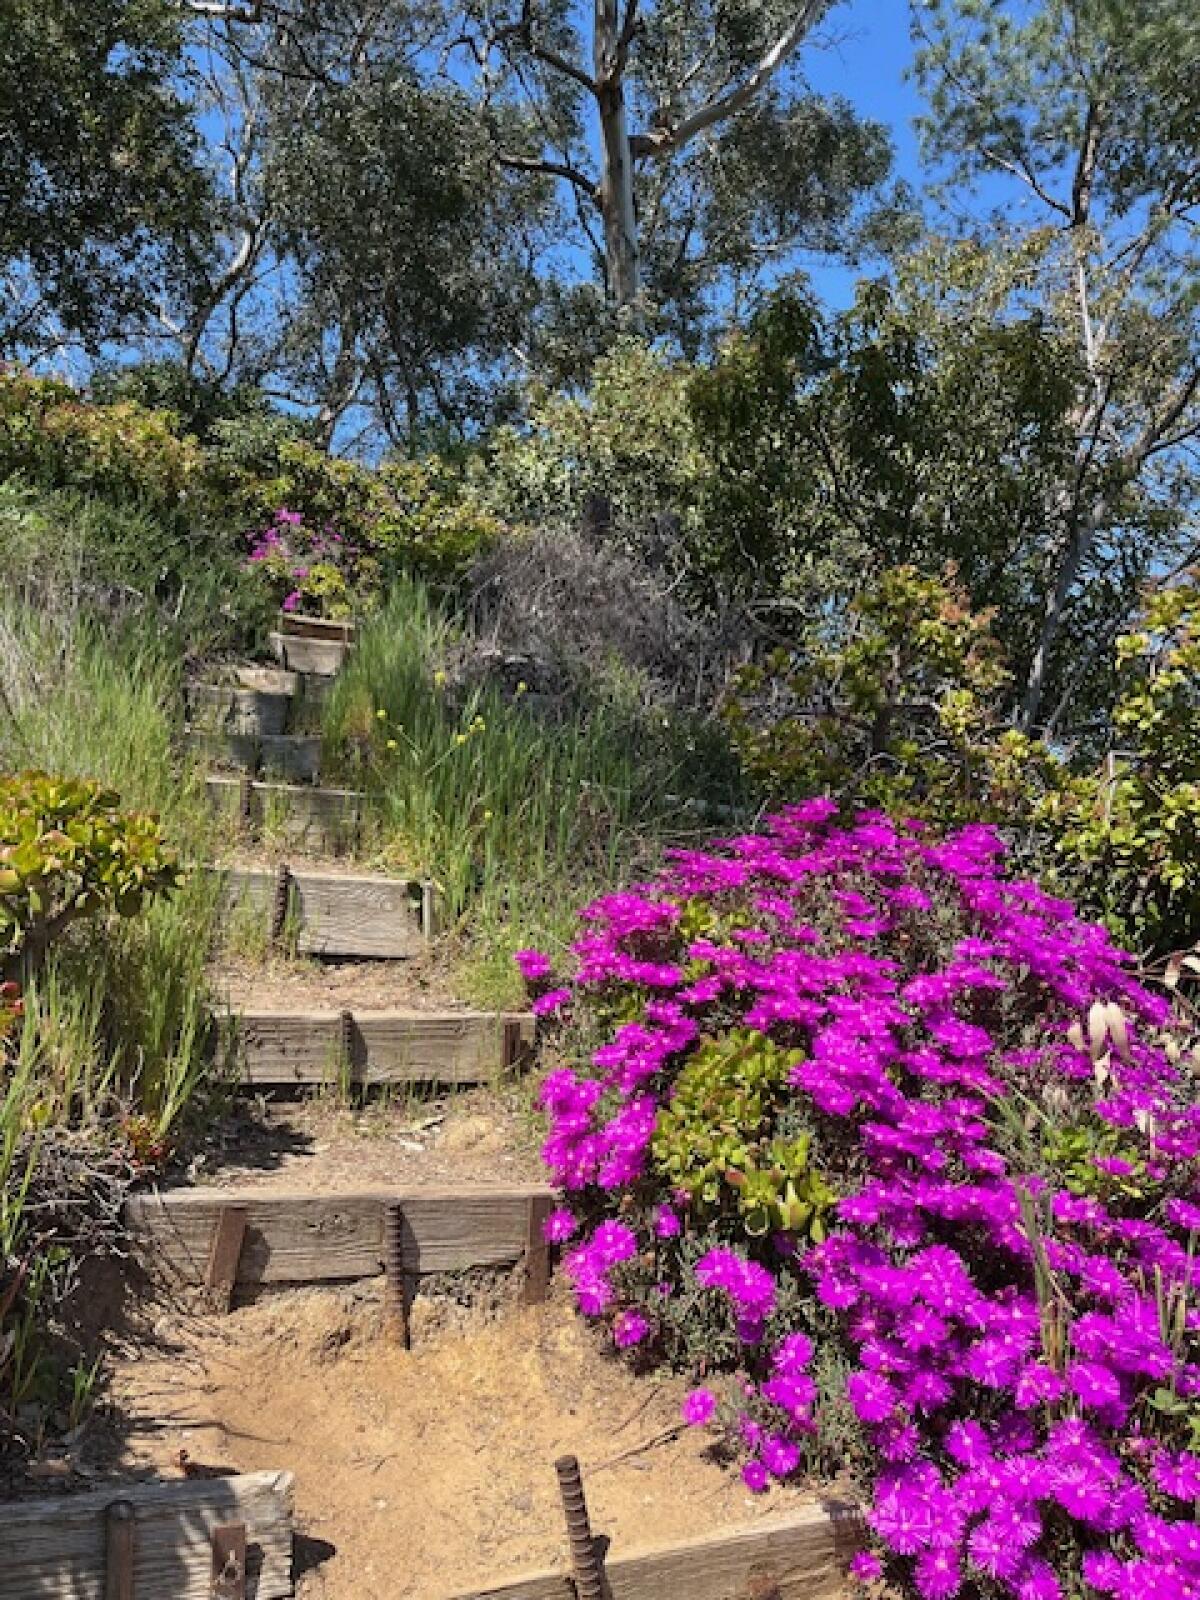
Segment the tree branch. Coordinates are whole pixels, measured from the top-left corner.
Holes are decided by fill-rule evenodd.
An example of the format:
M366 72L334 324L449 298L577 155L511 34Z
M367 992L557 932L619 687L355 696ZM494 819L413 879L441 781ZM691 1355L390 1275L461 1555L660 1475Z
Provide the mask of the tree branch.
M795 52L825 10L825 0L805 0L791 24L764 54L751 72L740 84L727 88L672 127L656 128L630 138L630 149L635 158L647 157L660 159L677 151L706 129L733 115L754 99L775 74Z
M237 23L254 24L261 22L263 11L263 0L176 0L182 9L196 15Z
M524 0L520 21L499 26L492 35L492 40L498 45L512 39L517 40L532 57L574 81L594 97L599 91L594 78L571 60L535 38L533 32L533 0Z
M1104 113L1094 100L1090 98L1072 186L1071 219L1073 227L1083 227L1090 220L1092 195L1104 122Z
M494 158L500 166L513 170L538 173L563 179L569 182L593 200L598 199L598 186L596 181L583 172L566 162L540 157L529 157L498 152Z

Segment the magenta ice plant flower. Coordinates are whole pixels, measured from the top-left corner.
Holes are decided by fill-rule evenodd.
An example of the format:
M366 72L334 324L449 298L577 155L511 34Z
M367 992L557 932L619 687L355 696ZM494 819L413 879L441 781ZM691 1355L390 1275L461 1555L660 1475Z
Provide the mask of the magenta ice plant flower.
M1186 1053L1163 1048L1168 1004L1141 986L1107 934L1033 882L1006 872L1004 842L985 826L942 837L873 813L839 824L836 803L823 798L788 808L753 832L711 847L671 851L659 877L585 907L570 973L536 1003L564 1018L540 1096L549 1122L544 1157L578 1221L563 1268L586 1315L614 1317L613 1337L699 1371L725 1370L744 1398L730 1430L750 1489L793 1474L833 1421L867 1467L866 1523L888 1557L887 1580L907 1600L949 1600L985 1591L996 1600L1061 1600L1084 1583L1119 1600L1200 1600L1200 1538L1191 1514L1200 1486L1188 1419L1200 1393L1200 1319L1195 1240L1200 1231L1200 1102ZM703 1049L712 1114L708 1128L679 1116L681 1088ZM1123 1024L1102 1073L1088 1047L1088 1020L1094 1006ZM818 1174L831 1198L817 1226L801 1195L807 1173ZM713 1422L716 1396L705 1386L683 1402L687 1422ZM517 960L535 989L552 981L547 959L527 950ZM852 1571L864 1583L882 1578L878 1554L862 1553ZM778 1183L776 1208L746 1199L765 1184Z

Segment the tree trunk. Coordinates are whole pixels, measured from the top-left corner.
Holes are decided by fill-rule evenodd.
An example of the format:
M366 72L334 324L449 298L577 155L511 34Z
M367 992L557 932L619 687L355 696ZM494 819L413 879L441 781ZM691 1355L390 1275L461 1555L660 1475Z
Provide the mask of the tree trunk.
M601 133L602 173L600 187L600 207L605 238L606 272L609 299L620 308L631 305L638 296L640 268L633 180L633 163L628 131L619 32L617 0L596 0L594 46L596 91Z
M1103 512L1103 507L1093 506L1075 515L1068 540L1044 612L1037 645L1029 669L1019 724L1023 733L1032 734L1036 726L1045 690L1051 656L1057 644L1067 600L1094 542Z

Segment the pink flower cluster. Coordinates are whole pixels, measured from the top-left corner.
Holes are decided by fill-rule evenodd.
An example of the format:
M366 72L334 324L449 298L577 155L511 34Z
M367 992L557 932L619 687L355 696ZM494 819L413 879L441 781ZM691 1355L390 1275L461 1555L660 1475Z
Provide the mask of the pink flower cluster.
M1200 1226L1200 1107L1180 1057L1159 1042L1169 1008L1139 985L1107 935L1031 882L1006 877L999 838L979 826L940 841L871 813L838 827L832 803L816 800L714 850L675 852L660 880L587 907L571 982L565 1047L594 1036L597 1018L621 1016L601 1045L545 1078L546 1162L566 1198L551 1237L574 1240L564 1264L584 1313L610 1318L618 1345L666 1351L680 1307L718 1297L736 1333L734 1413L750 1488L800 1470L829 1405L852 1408L867 1461L871 1546L854 1565L864 1582L883 1577L924 1600L986 1595L1055 1600L1091 1591L1120 1600L1200 1600L1200 1449L1200 1307L1192 1269ZM746 1234L733 1190L703 1205L656 1167L652 1140L679 1073L697 1044L748 1027L790 1052L788 1080L770 1114L806 1127L813 1161L838 1198L828 1233ZM850 1374L836 1394L814 1378L814 1357L827 1346ZM690 1394L684 1418L704 1426L719 1412L712 1388ZM1097 1001L1110 1036L1086 1047ZM544 986L552 975L526 951L521 965Z
M354 554L346 548L343 536L330 522L319 529L308 527L302 512L281 505L275 512L269 525L252 536L247 558L248 565L261 567L289 587L280 602L284 612L296 612L303 603L303 586L310 576L312 564L319 562L344 567L348 560L353 566Z

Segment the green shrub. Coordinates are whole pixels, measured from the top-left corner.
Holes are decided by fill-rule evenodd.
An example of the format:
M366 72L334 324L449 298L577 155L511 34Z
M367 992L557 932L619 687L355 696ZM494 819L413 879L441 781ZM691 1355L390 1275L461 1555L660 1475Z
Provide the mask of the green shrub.
M0 770L22 761L102 780L29 774L0 780L0 875L0 919L0 960L46 946L21 998L0 983L0 1249L0 1452L38 1449L43 1433L80 1422L99 1370L70 1319L70 1296L83 1260L116 1249L121 1197L136 1177L161 1167L221 1080L214 1054L206 965L216 919L218 886L208 873L180 879L173 844L203 856L210 836L194 774L179 771L171 750L179 696L179 664L161 634L22 605L9 593L0 600L0 644L4 692L0 699ZM124 812L115 789L136 805L162 808L163 822Z
M1089 771L1048 796L1042 808L1042 823L1052 830L1061 873L1068 878L1082 903L1103 919L1129 947L1147 959L1193 949L1200 940L1200 577L1194 576L1151 594L1138 628L1118 639L1117 662L1124 681L1111 717L1115 748L1098 770Z
M460 477L438 462L394 461L376 470L349 460L328 456L309 441L278 429L238 430L222 425L214 431L228 442L214 454L209 476L208 495L236 522L248 544L250 562L266 580L274 601L288 609L337 617L374 604L399 573L446 581L462 573L484 546L504 532L501 523L472 499Z
M151 816L122 812L117 794L98 785L33 771L0 779L0 956L11 966L37 964L72 923L86 916L132 916L153 898L178 886L180 874L176 855L166 846L159 821Z
M150 409L129 400L107 406L94 405L60 380L36 378L18 370L0 373L0 479L17 475L45 489L72 489L82 493L143 502L168 511L179 508L198 483L203 458L194 441L179 436L172 413Z
M839 616L813 624L797 651L779 651L738 673L723 716L744 767L773 800L816 794L835 795L845 807L868 806L948 824L977 820L1027 825L1043 787L1057 781L1058 766L1045 748L1004 725L1002 705L1008 678L986 614L971 613L951 574L939 580L902 566L885 573Z
M495 431L476 465L480 494L508 520L533 526L589 525L627 551L660 560L668 547L690 542L694 529L694 505L703 466L688 413L689 367L669 361L641 341L625 338L596 363L586 397L539 393L533 395L528 422L522 429L506 428Z

